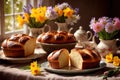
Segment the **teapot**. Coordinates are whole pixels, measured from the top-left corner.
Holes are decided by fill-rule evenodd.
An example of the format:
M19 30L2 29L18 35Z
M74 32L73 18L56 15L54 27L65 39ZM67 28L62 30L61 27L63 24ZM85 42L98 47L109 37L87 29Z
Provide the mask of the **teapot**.
M89 41L92 37L92 35L93 37L92 32L88 31L86 33L85 29L84 31L81 25L78 30L74 33L74 35L77 41L81 43L85 41Z

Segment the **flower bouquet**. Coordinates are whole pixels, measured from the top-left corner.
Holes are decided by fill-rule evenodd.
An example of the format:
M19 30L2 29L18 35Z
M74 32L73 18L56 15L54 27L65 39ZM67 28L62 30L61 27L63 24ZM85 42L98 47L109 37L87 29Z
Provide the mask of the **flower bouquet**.
M30 5L26 6L24 6L23 11L24 9L24 13L20 15L18 15L17 19L21 27L23 24L27 24L30 28L39 28L44 27L44 26L46 23L48 19L47 19L45 15L47 10L47 7L45 6L40 6L37 8L32 7L31 3Z
M90 28L95 32L96 36L97 36L101 39L106 40L111 40L115 39L118 34L119 34L120 30L120 19L115 17L115 18L102 17L97 20L94 19L96 18L92 18L90 24Z
M48 7L47 11L46 16L49 20L51 20L55 22L62 23L66 23L71 25L75 25L73 24L78 22L77 21L81 18L80 17L78 13L79 9L77 8L73 9L69 4L64 2L64 3L56 5L53 7Z
M100 42L97 46L96 49L97 49L99 53L102 53L100 54L104 57L106 57L104 56L110 52L113 52L111 53L116 54L117 50L118 50L118 46L116 44L117 39L120 32L120 19L115 17L115 18L102 17L97 20L95 20L95 18L92 19L90 23L90 28L94 31L96 36L99 37Z

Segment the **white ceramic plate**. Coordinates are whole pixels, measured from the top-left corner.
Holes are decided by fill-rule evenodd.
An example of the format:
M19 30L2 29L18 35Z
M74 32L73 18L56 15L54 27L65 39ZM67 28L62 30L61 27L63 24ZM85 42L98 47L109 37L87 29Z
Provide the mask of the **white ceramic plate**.
M46 54L41 52L40 54L40 52L38 53L34 53L34 54L27 57L21 58L14 58L6 57L1 49L0 54L0 58L1 60L5 60L11 63L24 63L29 62L35 59L43 57L43 56Z
M50 67L45 67L45 70L51 72L61 74L76 74L80 73L78 74L84 73L88 73L96 71L102 69L106 67L106 63L102 61L100 62L100 66L96 68L88 69L81 70L73 67L67 67L63 69L54 69Z

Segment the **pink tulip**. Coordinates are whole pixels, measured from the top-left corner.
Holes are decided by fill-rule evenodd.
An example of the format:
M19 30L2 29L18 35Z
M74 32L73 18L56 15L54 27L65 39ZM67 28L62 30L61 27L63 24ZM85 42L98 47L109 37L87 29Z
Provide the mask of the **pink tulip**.
M120 19L118 18L114 18L114 22L115 20L114 25L116 30L120 30Z
M97 32L95 33L102 31L104 29L104 25L98 22L96 22L93 26L93 31Z

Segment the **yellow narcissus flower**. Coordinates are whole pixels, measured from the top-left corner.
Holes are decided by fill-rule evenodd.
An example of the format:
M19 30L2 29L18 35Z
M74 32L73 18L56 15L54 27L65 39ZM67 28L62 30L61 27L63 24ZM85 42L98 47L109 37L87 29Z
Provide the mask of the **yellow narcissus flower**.
M37 67L37 61L35 61L30 64L30 69L34 69L32 68Z
M37 14L35 18L36 20L36 22L44 23L46 19L44 14L40 13L42 14Z
M55 8L54 8L56 12L57 12L59 16L62 16L63 14L63 10L59 9L56 5Z
M120 64L120 60L118 56L114 56L113 61L113 65L115 66L119 66Z
M63 10L58 9L60 10L58 10L58 15L61 16L63 15Z
M29 14L28 13L24 13L24 21L28 23L29 23Z
M34 17L36 21L37 22L44 23L46 19L45 15L46 9L46 7L42 7L35 9L33 8L31 13L31 17Z
M111 53L107 54L105 58L106 58L106 62L112 62L113 58L113 54L110 52Z
M32 8L30 17L36 17L36 14L39 14L39 11L37 9L33 8Z
M44 13L44 15L45 15L47 8L46 6L41 7L43 6L40 7L40 12Z
M42 72L40 72L40 68L38 67L34 67L33 69L32 67L31 73L34 75L38 75Z
M18 21L20 26L23 26L24 22L25 22L23 18L21 17L23 16L18 15L17 20Z
M64 14L64 16L69 17L71 17L72 16L74 12L71 8L67 7L67 8L63 10Z
M37 61L35 61L30 64L31 73L34 75L38 75L42 72L40 72L40 68L37 63Z
M38 67L37 62L38 61L35 61L30 64L30 68L31 70L35 68L36 67Z

